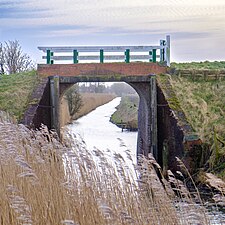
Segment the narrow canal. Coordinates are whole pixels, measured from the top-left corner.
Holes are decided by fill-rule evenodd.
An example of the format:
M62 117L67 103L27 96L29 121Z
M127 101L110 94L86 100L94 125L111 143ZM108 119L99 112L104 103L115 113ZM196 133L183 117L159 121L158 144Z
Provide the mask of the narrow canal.
M110 116L116 111L115 107L119 105L121 99L122 98L118 97L110 102L104 105L99 107L87 115L75 121L67 127L70 132L80 136L85 142L88 150L92 151L95 147L99 149L107 155L111 152L115 153L113 152L120 153L125 159L127 156L125 151L130 150L130 154L132 158L132 161L127 161L127 165L132 169L133 167L132 162L136 164L136 156L137 136L137 132L123 131L115 125L110 122ZM209 224L225 224L225 214L216 210L214 206L212 210L211 206L208 212ZM203 224L194 222L190 224Z
M137 132L133 132L123 131L115 125L110 122L110 116L116 111L115 107L119 105L121 99L122 98L118 97L110 102L104 105L99 107L87 115L73 122L72 124L68 125L68 129L75 134L79 134L86 144L88 149L91 150L96 147L97 148L104 152L108 152L108 150L114 152L119 153L124 156L126 150L128 149L130 150L133 161L136 162L136 156L137 136Z

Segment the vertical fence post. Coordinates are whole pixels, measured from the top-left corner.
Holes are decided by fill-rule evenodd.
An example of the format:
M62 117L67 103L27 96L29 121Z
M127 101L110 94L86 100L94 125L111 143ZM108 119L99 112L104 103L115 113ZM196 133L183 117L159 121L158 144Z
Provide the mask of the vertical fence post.
M77 50L73 50L73 62L74 64L78 63L78 51Z
M128 63L130 62L130 49L126 49L125 54L125 62Z
M50 61L50 64L54 64L54 60L52 58ZM54 52L50 52L50 55L51 57L54 56Z
M100 49L100 63L103 63L104 61L104 50L102 49Z
M51 64L51 52L48 48L47 51L47 58L45 59L47 59L46 63L49 64Z
M165 40L160 40L160 48L161 46L160 51L160 62L164 62L165 60L165 49L164 48L165 44Z
M156 49L153 49L152 52L152 61L155 62L156 62Z
M166 52L165 56L166 64L168 66L170 66L170 35L167 35L166 38L166 47L165 54Z
M152 62L153 61L152 56L152 51L149 51L149 62Z

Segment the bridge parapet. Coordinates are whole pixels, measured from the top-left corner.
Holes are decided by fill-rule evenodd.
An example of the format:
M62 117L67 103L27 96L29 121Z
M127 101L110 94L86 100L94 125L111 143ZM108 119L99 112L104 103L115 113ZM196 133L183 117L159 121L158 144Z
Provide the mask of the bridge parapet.
M45 59L47 64L53 64L57 61L70 61L75 64L81 61L86 62L88 61L95 62L97 61L101 63L108 62L114 62L123 61L127 63L137 61L141 61L158 62L163 63L167 66L170 66L170 36L168 35L165 40L160 40L160 45L156 46L78 46L44 47L39 47L37 48L47 54L41 58Z

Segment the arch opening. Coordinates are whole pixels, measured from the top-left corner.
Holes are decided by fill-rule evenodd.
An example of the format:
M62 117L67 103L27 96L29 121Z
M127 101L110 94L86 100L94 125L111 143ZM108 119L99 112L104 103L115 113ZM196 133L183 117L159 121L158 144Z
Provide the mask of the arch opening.
M50 88L51 108L52 114L51 118L52 124L51 128L55 128L58 133L60 133L59 114L59 100L62 93L69 87L73 84L80 82L116 82L125 82L132 86L137 92L140 98L138 110L138 126L137 155L143 155L148 156L148 153L152 153L154 157L158 160L157 139L157 115L156 92L156 79L155 75L139 76L113 76L109 77L94 75L82 76L68 76L70 77L60 76L62 77L56 76L50 77Z
M85 105L97 100L97 104L102 105L101 102L108 102L109 96L118 97L122 98L122 102L123 102L121 111L115 116L124 116L120 119L131 127L133 120L136 120L136 127L135 131L139 130L138 129L138 121L137 117L139 101L139 95L131 85L124 82L106 83L87 82L87 83L82 82L78 82L74 84L63 85L63 92L61 89L60 104L60 116L62 121L62 114L68 115L68 112L65 111L65 93L75 85L81 95L83 96L84 100L83 104ZM125 139L124 142L130 142L128 145L130 149L130 143L132 143L133 147L132 152L135 151L135 157L136 159L137 139L137 134L132 135L135 137L134 140L130 141L130 135L127 133L131 130L135 130L128 127L121 128L120 121L113 121L119 126L112 130L112 138L114 138L114 133L117 132L117 138L113 141L117 142L121 134L121 139ZM79 126L77 130L81 129L80 126L82 126L82 122L74 122L75 126ZM87 127L86 129L88 134L83 136L88 136L90 132L87 130L93 130L93 127ZM98 126L98 123L95 125L91 122L88 125L92 126ZM100 136L102 134L99 134L99 139L104 138ZM121 115L121 113L126 113L126 115ZM108 118L108 123L110 123L110 118ZM102 126L102 133L104 129ZM108 115L112 117L112 114ZM97 118L92 120L98 120ZM82 121L81 119L77 121ZM128 137L125 135L128 134ZM117 99L118 105L119 103ZM79 125L76 124L79 123ZM71 125L68 126L71 127Z

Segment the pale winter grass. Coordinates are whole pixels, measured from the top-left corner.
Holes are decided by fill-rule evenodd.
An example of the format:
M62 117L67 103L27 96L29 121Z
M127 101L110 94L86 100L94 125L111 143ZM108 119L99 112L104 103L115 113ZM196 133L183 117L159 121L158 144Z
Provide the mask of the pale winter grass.
M225 136L225 122L224 118L225 114L225 107L224 103L225 93L225 80L209 81L201 80L195 81L186 78L175 76L171 76L170 79L171 82L182 107L189 121L200 136L203 141L209 143L213 143L214 136L214 132L219 135L223 139Z
M0 126L0 175L1 179L0 186L0 221L2 225L33 224L54 225L59 224L74 225L107 225L132 224L136 225L163 224L198 224L208 224L204 213L193 206L193 202L187 191L180 182L175 188L180 194L179 198L175 197L169 184L164 179L160 182L154 168L161 169L150 154L148 159L142 158L137 168L137 178L126 165L126 161L131 158L128 150L126 160L119 154L115 153L110 161L100 150L95 149L92 154L88 152L83 142L77 142L75 136L67 135L67 144L63 145L57 139L53 133L49 133L45 127L38 131L32 131L23 126L1 121Z
M193 80L190 78L185 78L177 76L170 76L169 78L178 99L182 108L183 109L188 120L202 140L210 149L210 156L209 161L210 169L218 175L224 180L225 180L225 114L225 106L224 102L225 96L225 79L217 80L205 80L201 78L197 80Z
M61 99L60 112L60 123L62 127L67 124L71 122L72 120L77 119L87 114L97 108L97 107L107 103L115 98L115 95L111 94L101 93L80 93L81 95L82 101L82 105L80 109L73 117L72 119L70 115L69 114L68 103L65 97L65 96Z
M38 82L38 78L35 70L32 71L19 73L15 74L7 75L1 75L0 78L0 109L6 111L11 115L12 115L19 121L22 117L27 107L29 102L29 98L34 88L37 84Z
M111 94L103 93L81 93L82 101L83 104L79 112L75 115L73 119L76 119L81 117L87 114L97 108L97 107L107 103L115 98L115 95Z

